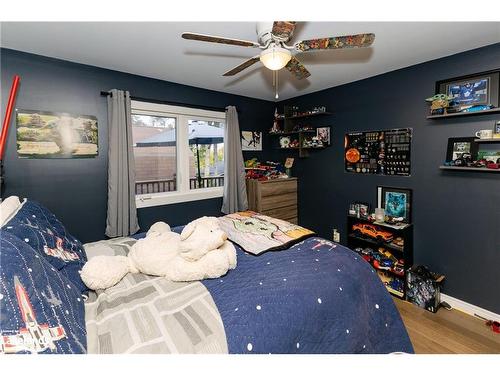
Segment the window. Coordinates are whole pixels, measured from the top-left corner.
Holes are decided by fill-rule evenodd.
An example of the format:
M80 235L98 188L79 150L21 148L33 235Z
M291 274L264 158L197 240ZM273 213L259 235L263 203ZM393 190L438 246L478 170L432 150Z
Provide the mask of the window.
M132 101L132 127L134 156L136 169L136 203L138 208L210 198L221 197L223 193L224 175L224 136L225 114L226 113L137 101Z

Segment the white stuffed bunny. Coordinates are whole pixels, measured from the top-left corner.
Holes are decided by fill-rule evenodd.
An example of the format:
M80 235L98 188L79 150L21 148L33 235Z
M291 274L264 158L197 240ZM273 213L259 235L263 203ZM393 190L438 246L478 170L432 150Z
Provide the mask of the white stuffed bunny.
M219 248L227 239L227 234L220 229L217 218L215 217L205 217L207 216L197 219L186 225L182 232L180 237L182 241L179 248L181 257L188 261L195 261L201 258L211 250Z
M140 272L151 275L163 276L172 281L191 281L219 277L226 274L228 270L236 267L236 251L234 247L227 239L227 235L219 228L218 221L215 217L203 217L188 224L180 235L171 231L167 223L159 222L152 225L145 238L138 240L132 247L127 257L119 256L112 257L106 256L100 256L90 259L82 269L81 276L84 283L91 289L106 289L116 284L129 272L135 273Z

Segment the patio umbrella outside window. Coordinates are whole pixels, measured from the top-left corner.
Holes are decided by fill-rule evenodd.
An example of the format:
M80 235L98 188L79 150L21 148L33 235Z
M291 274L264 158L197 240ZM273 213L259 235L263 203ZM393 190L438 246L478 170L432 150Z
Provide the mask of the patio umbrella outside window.
M199 145L204 145L219 144L224 142L224 129L209 125L205 123L192 122L189 126L189 145L196 145L197 163L197 174L198 186L201 186L201 181L202 181L200 169ZM153 136L136 143L136 147L155 147L176 146L176 129L170 129L172 130L165 131Z

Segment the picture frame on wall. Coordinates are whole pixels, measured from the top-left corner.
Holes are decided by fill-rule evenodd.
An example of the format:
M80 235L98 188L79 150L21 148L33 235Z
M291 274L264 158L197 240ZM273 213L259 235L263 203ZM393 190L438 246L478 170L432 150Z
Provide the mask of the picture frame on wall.
M322 145L329 146L330 144L330 127L318 127L316 130L316 135L319 140L324 144Z
M16 136L18 157L36 159L93 158L97 157L99 152L98 137L98 121L96 117L91 115L82 115L59 112L55 112L35 110L16 109Z
M262 132L248 131L241 131L241 139L242 151L262 151Z
M355 216L360 218L367 219L370 214L370 204L366 202L354 202Z
M411 223L412 217L412 190L408 188L404 188L381 186L377 186L377 202L379 207L384 208L386 217L389 217L393 221L405 223Z
M478 151L478 145L475 141L476 137L453 137L448 139L446 158L446 162L453 162L458 159L462 157L464 153L469 153L472 160L476 160Z
M452 97L452 106L448 108L448 112L458 112L470 107L481 106L491 106L497 109L500 105L499 101L500 81L500 72L495 70L446 79L436 82L436 94L445 94ZM483 109L490 109L486 107Z

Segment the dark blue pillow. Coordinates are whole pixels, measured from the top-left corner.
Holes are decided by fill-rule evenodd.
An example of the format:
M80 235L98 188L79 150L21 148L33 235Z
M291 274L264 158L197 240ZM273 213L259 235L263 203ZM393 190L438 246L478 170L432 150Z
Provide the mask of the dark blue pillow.
M0 231L0 353L45 353L49 354L72 353L86 353L86 337L84 303L80 292L75 285L71 282L26 243L4 230Z
M16 214L6 223L2 227L2 229L12 234L28 244L40 255L77 286L80 292L84 292L88 289L82 281L79 273L87 260L86 255L81 242L67 232L62 223L57 219L53 213L39 203L30 200L26 200Z

